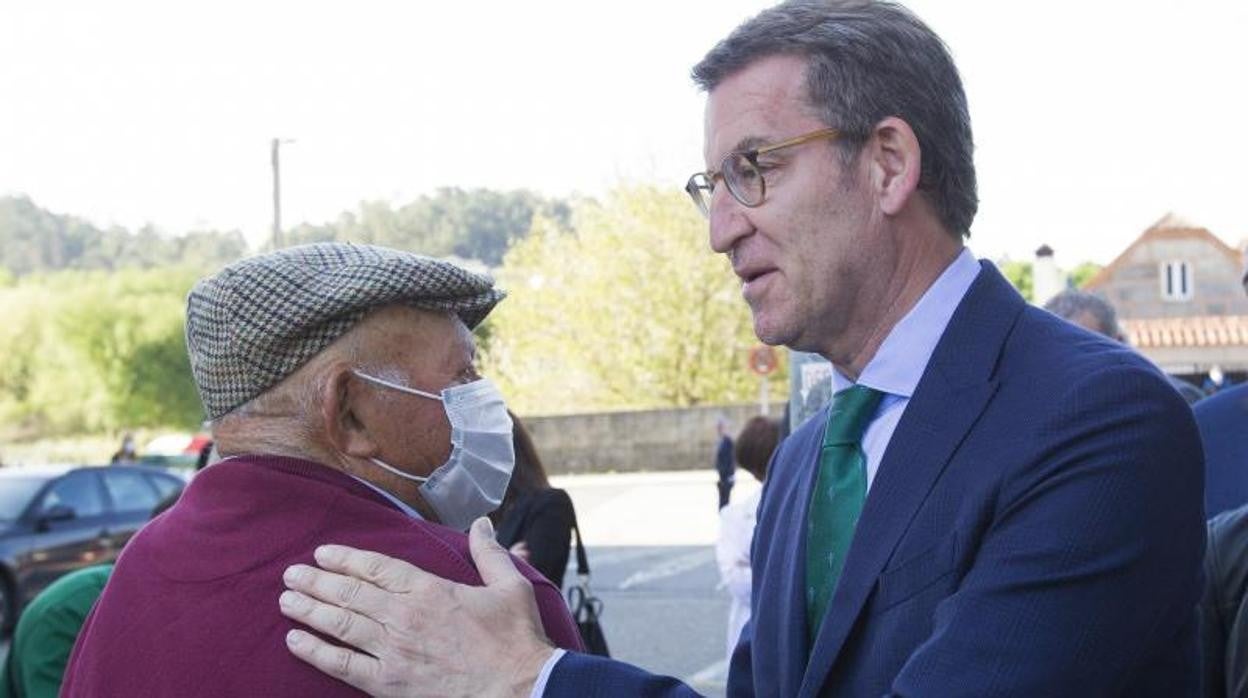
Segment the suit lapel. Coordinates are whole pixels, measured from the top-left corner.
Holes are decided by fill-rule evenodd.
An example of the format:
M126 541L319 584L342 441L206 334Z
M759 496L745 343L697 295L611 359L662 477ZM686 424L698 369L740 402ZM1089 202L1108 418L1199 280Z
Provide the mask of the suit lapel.
M771 608L780 611L785 617L774 620L776 647L766 649L783 667L779 673L779 684L770 688L778 695L796 695L806 671L809 646L806 615L805 570L805 536L807 515L817 470L817 459L823 431L817 427L796 450L795 461L801 466L789 483L778 511L783 512L773 530L773 540L786 542L781 549L782 557L769 565L768 575L782 591L780 603L761 605L756 613L765 615ZM810 420L819 424L826 423L828 406ZM770 691L762 691L756 686L756 694L765 695Z
M812 651L799 695L817 695L834 665L879 576L906 530L951 458L988 403L997 386L991 374L1008 332L1025 304L992 265L983 262L983 268L949 323L888 445L864 506L844 569Z

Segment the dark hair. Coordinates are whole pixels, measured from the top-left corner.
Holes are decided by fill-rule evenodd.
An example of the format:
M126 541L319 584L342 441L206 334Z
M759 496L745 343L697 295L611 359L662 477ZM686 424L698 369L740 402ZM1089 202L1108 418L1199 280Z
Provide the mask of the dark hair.
M1094 319L1097 325L1096 330L1101 334L1117 341L1123 341L1125 338L1119 327L1116 311L1108 301L1094 294L1070 289L1066 289L1044 303L1044 309L1066 320L1073 322L1082 314L1086 313Z
M547 475L530 436L517 415L508 410L513 424L513 442L515 454L515 462L510 481L502 502L496 511L489 516L497 526L518 497L522 495L551 488Z
M745 425L737 438L735 446L735 458L740 466L760 481L765 479L768 463L780 439L780 429L777 421L760 415L752 418Z
M968 235L978 205L972 135L966 98L956 66L942 40L910 11L894 3L857 0L791 0L764 11L741 25L709 52L692 70L693 81L709 93L724 79L760 59L775 55L794 55L808 58L806 79L809 104L817 109L822 121L845 134L838 142L847 163L855 158L879 121L892 115L905 121L915 133L922 152L919 189L925 192L947 230L956 236Z

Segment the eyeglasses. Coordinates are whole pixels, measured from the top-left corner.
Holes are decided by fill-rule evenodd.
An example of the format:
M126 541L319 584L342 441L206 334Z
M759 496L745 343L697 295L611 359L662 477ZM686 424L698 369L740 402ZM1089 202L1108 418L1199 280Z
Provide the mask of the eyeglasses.
M709 216L711 200L718 179L722 179L730 194L742 205L752 208L760 205L765 201L766 184L763 174L767 167L759 164L758 157L766 153L807 143L819 139L835 139L841 134L837 129L824 128L781 142L748 150L730 152L723 159L719 170L696 173L689 178L685 189L704 216Z

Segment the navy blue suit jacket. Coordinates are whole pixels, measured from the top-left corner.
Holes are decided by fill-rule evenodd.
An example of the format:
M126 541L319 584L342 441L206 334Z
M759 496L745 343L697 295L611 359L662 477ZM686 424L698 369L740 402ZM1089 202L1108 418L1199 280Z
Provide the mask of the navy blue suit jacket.
M1202 439L1206 463L1205 504L1207 517L1211 519L1220 513L1248 504L1248 383L1228 389L1194 404L1193 409Z
M950 321L886 449L862 513L841 578L813 647L806 637L803 535L824 419L811 419L780 446L771 466L759 512L752 558L754 573L753 618L731 660L729 696L1003 696L1198 695L1199 669L1196 618L1204 543L1203 473L1198 433L1189 409L1161 374L1135 353L1027 305L992 265L986 264ZM651 676L627 665L573 654L562 659L553 670L546 695L685 695L693 692L669 678Z

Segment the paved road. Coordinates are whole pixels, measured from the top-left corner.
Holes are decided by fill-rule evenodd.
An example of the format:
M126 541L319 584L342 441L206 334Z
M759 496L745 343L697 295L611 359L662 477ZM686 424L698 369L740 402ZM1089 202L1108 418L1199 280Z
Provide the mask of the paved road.
M714 470L680 472L556 477L554 484L570 491L590 553L594 589L606 604L603 625L614 656L652 671L679 677L711 697L724 694L727 594L719 588L713 546L718 529ZM732 499L749 495L759 485L739 480Z

